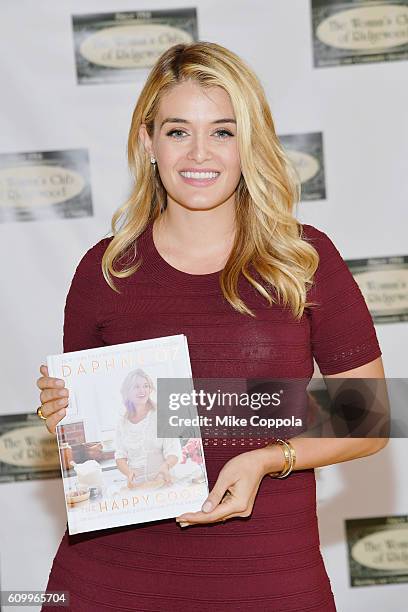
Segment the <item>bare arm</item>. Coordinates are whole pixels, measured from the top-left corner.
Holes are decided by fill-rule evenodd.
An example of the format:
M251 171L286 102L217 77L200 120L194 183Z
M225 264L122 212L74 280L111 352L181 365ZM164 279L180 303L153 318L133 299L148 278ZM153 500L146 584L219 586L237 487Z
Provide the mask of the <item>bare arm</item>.
M299 436L289 440L296 451L296 470L315 468L355 459L373 454L385 447L389 439L385 437L343 438L328 438L310 439ZM324 377L329 391L336 388L335 379L356 378L367 379L371 378L384 379L385 376L381 356L373 361L360 367L333 375ZM256 450L263 465L264 473L280 471L283 467L284 462L282 450L276 445Z
M117 468L127 477L131 476L130 475L131 471L128 465L128 460L125 458L120 458L116 459Z
M169 468L171 468L175 466L178 462L178 457L174 455L168 455L164 462L165 463L167 464Z

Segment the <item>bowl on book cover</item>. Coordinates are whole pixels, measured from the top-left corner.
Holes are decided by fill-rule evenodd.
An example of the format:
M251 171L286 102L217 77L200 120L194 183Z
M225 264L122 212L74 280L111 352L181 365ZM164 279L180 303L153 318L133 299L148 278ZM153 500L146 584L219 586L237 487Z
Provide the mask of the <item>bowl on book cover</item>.
M66 493L65 498L66 496L66 501L68 505L74 505L81 502L88 500L90 496L90 491L89 487L81 486L77 486L76 488L72 489Z
M83 463L79 463L71 462L77 475L78 479L78 486L90 487L91 486L103 486L103 480L102 469L99 463L95 460L88 460Z

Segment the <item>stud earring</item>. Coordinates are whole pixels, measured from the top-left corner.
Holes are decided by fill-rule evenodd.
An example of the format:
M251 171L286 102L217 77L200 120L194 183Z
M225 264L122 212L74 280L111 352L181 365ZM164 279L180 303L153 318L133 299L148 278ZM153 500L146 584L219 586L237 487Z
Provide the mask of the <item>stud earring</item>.
M156 164L156 160L152 155L151 160L151 164L154 164L152 165Z

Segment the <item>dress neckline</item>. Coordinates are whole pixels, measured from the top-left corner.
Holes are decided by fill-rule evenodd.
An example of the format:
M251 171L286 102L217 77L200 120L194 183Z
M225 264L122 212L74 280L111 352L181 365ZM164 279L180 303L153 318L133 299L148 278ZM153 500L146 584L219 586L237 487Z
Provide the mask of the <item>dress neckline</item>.
M163 258L158 251L153 239L153 221L150 221L145 230L140 236L141 244L142 248L139 252L143 260L143 266L155 279L158 282L169 287L178 287L194 293L204 291L212 293L217 293L220 291L219 278L221 271L202 274L192 274L176 269Z

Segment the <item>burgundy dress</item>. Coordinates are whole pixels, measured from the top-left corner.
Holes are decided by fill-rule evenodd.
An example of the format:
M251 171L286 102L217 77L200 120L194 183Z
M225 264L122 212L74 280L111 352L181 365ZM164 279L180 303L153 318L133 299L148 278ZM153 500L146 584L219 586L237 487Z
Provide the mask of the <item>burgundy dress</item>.
M321 554L316 511L315 473L313 469L295 470L285 479L266 477L262 479L251 517L181 529L173 519L70 536L65 532L53 562L47 590L69 590L73 612L179 611L184 610L205 611L332 612L336 610L333 595ZM193 376L207 378L312 377L315 358L323 374L334 374L366 364L381 355L373 323L362 294L338 251L326 234L309 225L304 225L304 237L314 245L321 257L314 285L309 291L309 301L319 302L319 307L308 308L300 321L295 320L287 308L268 304L244 279L240 279L239 290L244 302L256 312L256 318L239 314L225 300L219 287L217 273L194 275L176 270L161 257L154 246L151 223L138 240L138 254L143 257L143 266L128 279L114 279L122 294L112 291L103 278L100 265L102 254L112 238L104 238L90 249L79 263L67 297L64 327L64 352L182 333L188 337ZM222 466L227 460L246 449L208 439L204 443L209 486L213 485ZM58 608L44 607L44 612Z

